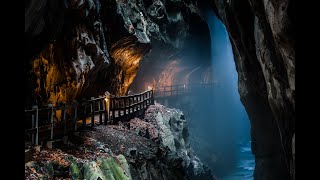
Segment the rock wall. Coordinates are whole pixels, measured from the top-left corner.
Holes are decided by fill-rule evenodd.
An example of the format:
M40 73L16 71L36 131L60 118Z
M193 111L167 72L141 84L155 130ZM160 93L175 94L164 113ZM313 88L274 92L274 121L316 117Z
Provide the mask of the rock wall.
M187 121L184 116L183 112L178 109L171 108L167 108L161 104L155 103L155 105L151 105L147 110L145 114L144 121L145 121L151 124L156 128L158 132L158 136L161 144L169 149L171 154L176 154L176 156L182 158L182 166L187 170L186 172L191 179L204 178L210 178L210 172L204 164L200 160L193 151L190 146L189 139L189 134Z
M25 20L25 70L27 85L27 104L34 104L45 105L49 103L64 102L101 95L107 90L113 94L122 95L126 94L136 75L142 57L150 51L152 38L170 44L170 48L179 48L183 46L184 39L188 36L189 20L191 16L199 16L197 8L193 2L175 1L155 1L131 0L71 0L54 2L43 0L37 1L33 0L26 3Z
M26 68L29 72L26 73L31 88L27 90L32 92L33 103L41 105L45 105L50 102L52 103L72 101L85 93L89 85L93 84L99 75L98 72L102 72L110 65L110 59L102 21L99 15L101 14L100 10L101 4L99 1L67 1L63 4L43 0L45 1L30 1L26 8L25 16L26 20L25 25L25 32L27 48L26 61L28 62ZM38 27L33 24L37 20L41 22ZM58 5L63 7L59 12ZM51 10L56 14L50 14ZM35 3L40 5L35 7Z
M294 23L295 3L291 0L278 1L270 0L249 1L213 0L211 3L214 10L226 26L232 43L236 66L238 73L239 82L238 82L241 99L248 113L251 122L252 144L252 150L256 159L256 164L254 176L255 179L294 179L294 162L292 154L292 138L295 132L295 41L294 36L295 34Z

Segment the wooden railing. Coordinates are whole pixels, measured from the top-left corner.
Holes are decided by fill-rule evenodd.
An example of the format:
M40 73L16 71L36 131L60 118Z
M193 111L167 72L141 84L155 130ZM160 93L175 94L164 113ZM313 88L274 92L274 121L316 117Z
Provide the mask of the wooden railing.
M38 108L38 106L33 106L31 110L25 110L26 117L25 122L25 131L26 137L29 141L31 138L31 143L38 145L40 140L47 139L53 140L56 137L61 137L70 132L75 132L80 128L84 128L89 126L115 124L120 121L127 121L135 117L141 117L149 106L149 105L154 104L154 93L152 89L139 94L119 97L111 96L101 96L97 98L92 97L90 100L85 100L80 103L75 102L68 104L59 104L54 107L50 104L46 107L42 108Z
M116 123L119 121L123 121L128 120L134 117L138 117L142 116L149 105L154 104L154 100L153 95L154 95L153 90L149 90L139 94L126 96L122 97L114 97L110 98L110 119L112 123Z
M177 96L191 94L194 89L205 88L212 88L220 84L216 82L212 82L214 83L207 83L189 84L181 84L177 85L165 86L157 87L155 91L155 98L167 97L172 96Z

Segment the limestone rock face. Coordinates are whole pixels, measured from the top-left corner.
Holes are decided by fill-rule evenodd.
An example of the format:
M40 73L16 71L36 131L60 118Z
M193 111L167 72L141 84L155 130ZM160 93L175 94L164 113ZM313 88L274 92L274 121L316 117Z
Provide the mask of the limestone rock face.
M161 104L155 103L155 105L151 105L146 112L144 120L150 123L155 125L157 127L161 144L166 147L171 151L171 154L176 154L176 156L183 159L182 166L187 169L188 177L192 177L199 178L206 175L206 168L190 147L187 121L185 120L183 112L178 109L167 108Z
M295 3L291 0L278 1L268 0L264 0L254 1L250 0L240 2L236 1L212 0L212 7L223 22L228 30L232 45L239 81L239 91L242 103L244 104L251 122L252 144L252 150L256 158L256 165L254 175L255 179L294 179L294 162L291 150L292 148L292 137L295 131L295 53L294 49L295 43L294 35L295 35L294 23Z

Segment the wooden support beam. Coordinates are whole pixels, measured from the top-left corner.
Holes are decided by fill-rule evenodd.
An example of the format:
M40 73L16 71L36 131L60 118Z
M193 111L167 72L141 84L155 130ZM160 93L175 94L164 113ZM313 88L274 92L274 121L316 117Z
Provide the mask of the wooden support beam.
M35 128L35 114L32 113L32 128ZM32 144L35 144L35 134L33 133L32 132L31 139Z
M107 97L106 96L106 100L103 101L104 103L103 102L104 106L104 111L105 109L104 113L105 111L104 118L105 116L104 123L106 125L109 123L110 119L110 112L109 114L110 108L109 110L111 99Z
M38 126L39 124L38 119L39 121L38 112L38 106L36 105L34 105L33 108L34 109L36 113L35 114L35 124L36 132L35 141L35 145L38 145L39 144L38 139L39 141L39 130Z

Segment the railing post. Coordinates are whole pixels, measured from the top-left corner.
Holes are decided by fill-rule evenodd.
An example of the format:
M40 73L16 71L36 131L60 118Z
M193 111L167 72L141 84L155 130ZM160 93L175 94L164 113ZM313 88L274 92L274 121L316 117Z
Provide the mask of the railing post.
M113 99L110 98L110 111L109 112L111 113L112 111L112 117L111 114L110 115L109 113L111 122L112 125L115 117L115 107L116 109L115 102L117 100Z
M124 113L122 119L122 120L126 120L127 118L127 105L126 107L127 103L127 100L124 96L122 100L123 102L124 107L123 105L124 111Z
M133 98L133 105L134 103L133 108L133 112L136 112L137 110L136 103L137 97L135 95Z
M32 111L32 124L31 128L34 128L35 126L35 116ZM33 132L31 135L31 140L32 144L35 144L35 136Z
M102 108L101 104L103 101L103 99L99 99L98 101L98 105L99 119L99 123L101 126L102 122Z
M130 114L130 104L131 102L130 97L128 98L126 98L126 103L127 101L128 106L126 106L126 108L128 111L128 113L126 113L127 115Z
M50 140L53 140L53 130L54 126L53 117L54 114L52 113L54 113L53 106L52 104L48 104L48 107L51 108L51 114L50 121L51 125Z
M141 96L142 100L141 98L142 107L141 110L145 109L144 108L145 96L144 92Z
M130 118L131 111L130 113L130 111L131 107L130 109L131 102L131 98L129 98L131 97L127 98L128 106L125 108L128 109L128 113L125 114L128 114L126 116L126 120L129 120ZM125 111L127 112L127 110Z
M144 94L141 94L140 99L141 97L140 102L140 110L143 110L144 106L143 102L144 104Z
M116 99L113 99L111 103L113 104L111 104L112 108L112 115L111 124L114 124L115 118L115 113L116 103Z
M152 90L150 90L149 93L149 106L151 103L151 96Z
M144 98L145 100L144 95L143 93L141 96L141 110L145 109L144 108Z
M124 111L124 116L127 114L126 109L127 111L126 102L127 99L125 97L123 98L122 99Z
M137 98L138 103L137 101L138 105L137 108L138 106L138 111L142 110L141 109L141 96L140 93L137 97Z
M128 97L127 100L128 104L127 109L128 107L128 114L130 114L130 109L131 101L131 97Z
M147 91L145 94L145 102L144 111L147 106L148 96L147 97L148 93Z
M90 106L91 104L91 125L93 128L94 124L94 115L95 105L95 101L91 101ZM91 97L91 99L94 99L94 97Z
M35 122L36 130L35 144L38 145L39 143L38 142L39 138L39 134L38 121L38 106L36 105L34 105L33 108L36 112Z
M106 96L103 104L104 104L105 115L103 116L105 116L104 123L106 126L110 120L110 116L109 112L110 114L110 110L109 106L110 108L110 103L111 99L107 96Z
M146 109L149 104L149 91L147 91L146 94Z
M126 101L125 103L126 99L125 98L121 98L121 100L123 107L122 105L123 110L122 108L123 112L123 114L120 119L120 121L121 121L125 120L127 112L126 114L126 112L127 108L126 110Z
M131 113L135 112L134 111L134 109L132 105L134 104L134 100L133 97L130 97L130 101L129 108L130 106L129 111ZM132 110L132 111L131 112L131 110Z
M151 93L151 104L154 105L154 90L152 88Z

